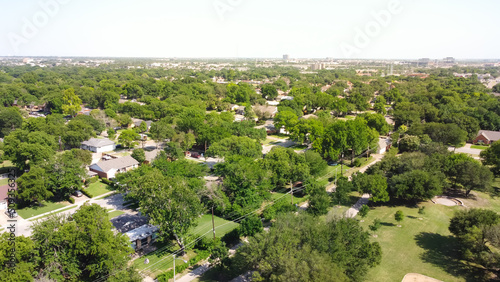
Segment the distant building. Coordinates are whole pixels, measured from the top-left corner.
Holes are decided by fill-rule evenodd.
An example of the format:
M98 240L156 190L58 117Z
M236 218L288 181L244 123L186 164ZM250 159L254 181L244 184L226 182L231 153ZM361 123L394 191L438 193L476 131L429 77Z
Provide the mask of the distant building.
M451 57L447 57L443 59L443 63L448 64L455 64L456 60L455 62L455 58Z
M88 150L97 153L107 152L115 150L116 146L115 142L111 140L106 138L102 139L95 138L91 138L91 139L81 142L81 144L80 148L84 150Z
M89 165L89 170L95 172L102 178L110 179L115 177L116 173L126 172L135 168L139 167L139 162L130 156L126 156L118 158L104 161L102 160L95 164Z
M500 131L496 131L480 130L477 136L473 141L474 144L479 143L488 144L488 145L496 141L500 140Z

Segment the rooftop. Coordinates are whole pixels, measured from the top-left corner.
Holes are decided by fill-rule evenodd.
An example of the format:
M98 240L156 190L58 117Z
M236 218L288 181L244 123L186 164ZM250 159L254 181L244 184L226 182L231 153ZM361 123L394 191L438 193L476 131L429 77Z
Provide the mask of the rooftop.
M158 227L148 224L146 224L125 233L130 239L130 241L134 241L138 239L140 240L141 239L146 238L159 230Z
M85 145L95 147L102 147L115 144L115 142L107 138L102 139L94 138L89 139L89 140L81 142L82 145Z
M102 160L97 163L90 166L90 168L92 168L106 172L110 171L112 169L118 169L128 167L135 165L139 165L139 162L132 157L130 156L126 156L118 158L109 160L102 161Z

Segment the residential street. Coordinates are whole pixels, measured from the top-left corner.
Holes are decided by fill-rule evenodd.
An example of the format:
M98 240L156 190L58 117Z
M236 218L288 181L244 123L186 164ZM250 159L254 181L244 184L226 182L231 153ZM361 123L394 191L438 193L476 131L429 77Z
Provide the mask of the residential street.
M106 209L121 210L130 213L131 211L122 205L124 201L122 194L115 194L115 195L105 198L85 200L84 196L81 197L84 199L77 199L75 204L71 205L46 213L27 219L23 219L20 217L17 218L16 233L17 236L31 236L31 227L32 223L36 221L37 218L41 218L52 213L55 213L60 210L65 210L57 214L62 215L68 215L73 213L81 206L85 203L91 204L95 203ZM101 197L115 192L109 192L100 196ZM2 220L2 227L7 226ZM70 207L74 207L74 208L67 210ZM29 221L34 219L35 221Z

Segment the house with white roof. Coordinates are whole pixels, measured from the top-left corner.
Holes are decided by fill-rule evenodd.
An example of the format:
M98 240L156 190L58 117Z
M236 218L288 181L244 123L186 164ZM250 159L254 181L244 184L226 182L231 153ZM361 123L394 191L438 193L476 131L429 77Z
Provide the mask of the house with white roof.
M80 148L84 150L88 150L93 152L96 153L107 152L115 150L116 146L115 142L107 138L101 139L95 138L91 138L91 139L81 142L81 144Z

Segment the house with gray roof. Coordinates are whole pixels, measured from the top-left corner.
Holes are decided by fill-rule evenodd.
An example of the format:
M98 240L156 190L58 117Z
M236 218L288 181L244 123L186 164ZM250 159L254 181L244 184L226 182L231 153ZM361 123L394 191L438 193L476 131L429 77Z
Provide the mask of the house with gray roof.
M496 131L480 130L477 136L473 141L474 144L479 143L487 144L487 145L491 144L496 141L500 140L500 131Z
M139 166L139 162L130 156L126 156L122 157L108 160L102 160L95 164L89 165L89 170L98 174L102 178L111 179L109 178L114 178L117 173L126 172L133 169L137 168Z
M89 139L89 140L81 142L81 146L80 148L84 150L88 150L92 152L97 153L106 152L115 150L116 146L115 142L107 138L102 139L94 138Z

